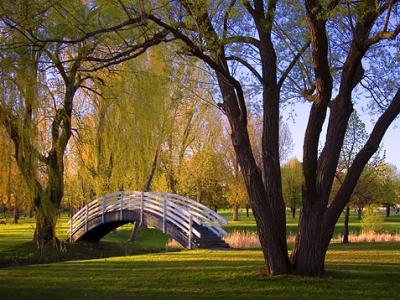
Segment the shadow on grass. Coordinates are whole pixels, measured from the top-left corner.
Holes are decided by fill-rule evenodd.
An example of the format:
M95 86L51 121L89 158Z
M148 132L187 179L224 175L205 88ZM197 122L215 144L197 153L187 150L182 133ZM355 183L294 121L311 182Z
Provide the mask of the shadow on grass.
M7 247L3 247L0 253L0 268L20 265L39 264L73 260L79 260L139 254L165 252L167 247L165 247L168 237L155 229L148 228L140 231L137 236L135 242L127 242L130 231L125 229L121 230L114 234L109 234L101 241L97 243L84 243L70 244L66 242L61 242L59 247L55 248L51 245L47 246L43 249L39 249L31 242L24 242L11 244ZM171 250L175 252L180 250Z

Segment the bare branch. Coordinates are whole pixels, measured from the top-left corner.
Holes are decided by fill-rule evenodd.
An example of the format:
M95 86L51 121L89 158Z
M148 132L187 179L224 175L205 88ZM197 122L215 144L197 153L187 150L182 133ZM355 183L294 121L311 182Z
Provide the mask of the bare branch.
M228 60L232 60L236 61L240 63L251 71L252 74L258 79L260 83L264 85L264 80L258 71L249 63L245 60L237 56L233 55L226 58Z
M328 209L327 214L327 221L331 224L337 220L341 212L348 202L356 184L366 164L378 149L381 141L384 135L391 124L400 113L400 89L398 89L391 103L384 113L380 116L373 129L368 140L364 146L356 156L344 180L342 185L336 195L334 200Z
M295 56L283 73L281 77L278 82L278 89L280 90L285 80L302 55L309 47L311 42L309 39L305 44Z

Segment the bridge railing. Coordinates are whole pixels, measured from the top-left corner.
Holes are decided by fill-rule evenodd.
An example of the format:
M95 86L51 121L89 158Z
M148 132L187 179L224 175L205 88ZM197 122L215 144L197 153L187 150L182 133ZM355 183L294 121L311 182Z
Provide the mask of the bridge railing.
M161 192L116 192L99 198L91 202L74 214L69 222L69 236L71 241L74 233L84 226L87 232L89 221L100 216L102 217L102 224L104 220L105 213L119 211L121 221L123 217L123 211L127 210L140 212L140 223L142 223L144 213L150 213L159 217L163 220L163 232L166 232L167 222L171 223L185 233L189 238L189 246L194 235L201 239L201 233L193 227L193 223L205 226L214 233L219 236L223 236L227 234L221 225L226 224L226 220L207 207L193 200L179 195Z

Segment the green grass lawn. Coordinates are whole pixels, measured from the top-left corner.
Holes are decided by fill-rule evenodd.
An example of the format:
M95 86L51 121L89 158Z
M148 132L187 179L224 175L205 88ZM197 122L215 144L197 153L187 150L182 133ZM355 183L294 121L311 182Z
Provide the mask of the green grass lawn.
M400 256L399 245L393 244L360 244L350 246L336 245L330 249L327 258L327 273L324 278L310 278L290 276L281 276L270 278L261 275L260 271L263 265L261 250L225 251L216 251L198 250L169 253L148 254L89 260L71 261L59 263L14 267L0 269L0 299L7 299L165 299L262 299L266 298L289 299L397 299L400 294Z
M154 229L150 228L140 231L134 243L126 243L133 225L121 226L116 233L107 235L98 245L72 245L66 244L58 251L47 249L42 252L37 251L31 242L34 226L33 219L22 219L20 224L0 225L0 299L74 299L78 298L97 299L207 299L215 298L224 299L262 299L266 298L307 299L398 299L400 294L400 243L332 244L327 255L327 272L324 278L310 278L290 276L266 277L260 274L264 263L260 249L246 250L212 251L200 250L169 252L164 248L169 237ZM226 227L228 231L239 230L256 230L253 217L247 218L243 211L238 222L230 221ZM394 233L400 233L400 216L391 216L385 219L384 230ZM57 230L59 239L66 239L67 225L67 217L62 214ZM360 223L356 216L351 216L350 230L356 232L360 230ZM295 231L297 221L288 217L288 233ZM223 210L222 215L230 220L230 213ZM339 224L335 233L340 233L342 228Z

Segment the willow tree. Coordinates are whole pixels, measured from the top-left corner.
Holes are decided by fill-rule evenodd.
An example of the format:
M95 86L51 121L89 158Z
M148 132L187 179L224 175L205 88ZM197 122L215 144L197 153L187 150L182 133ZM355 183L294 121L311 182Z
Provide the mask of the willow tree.
M126 62L116 67L111 75L106 72L97 72L99 79L95 81L94 87L98 95L91 95L91 102L92 112L81 117L79 121L79 137L76 146L78 148L81 172L80 176L84 176L83 180L92 192L91 197L98 197L109 192L123 189L142 190L150 190L158 166L163 144L169 133L173 120L171 116L179 100L174 95L173 91L175 83L170 79L172 70L167 65L163 47L149 49L147 54L136 60Z
M36 213L36 225L34 240L39 247L56 240L55 229L58 212L64 191L64 155L72 133L72 119L75 96L80 88L91 90L89 82L93 78L92 73L102 68L109 67L126 59L138 56L149 46L160 43L165 35L164 31L156 32L148 31L145 37L135 34L142 23L142 18L131 19L123 24L125 33L129 32L129 39L125 39L124 34L119 32L121 24L105 28L102 24L109 24L123 14L112 10L112 4L105 3L97 6L79 0L66 3L56 2L51 5L46 1L27 1L17 2L1 1L0 9L1 29L1 76L6 89L0 102L0 120L14 144L16 161L22 175L30 188ZM38 134L38 122L41 118L45 120L47 130ZM108 45L117 41L124 44L116 50ZM104 8L110 14L102 14Z
M157 9L142 13L149 21L167 30L182 43L182 49L192 56L196 56L214 70L221 97L220 105L229 120L233 145L243 174L256 222L265 259L266 271L273 275L292 273L307 275L320 275L324 270L325 257L337 220L349 200L356 183L369 159L377 150L385 132L400 112L400 91L396 80L399 74L395 71L398 64L398 26L399 1L317 1L313 0L297 1L258 0L250 1L221 1L215 2L178 0L170 1ZM309 101L311 105L303 146L303 164L302 213L295 245L290 257L287 250L285 205L283 201L279 152L279 129L280 107L284 95L292 96L296 93ZM356 91L361 91L361 96L371 92L371 103L377 114L377 120L366 143L356 156L333 200L329 200L346 129L356 98ZM244 83L238 75L234 62L244 65L259 83L263 110L262 165L257 166L247 130L248 112ZM319 151L320 137L325 121L328 125L323 148ZM384 88L378 89L380 83Z

